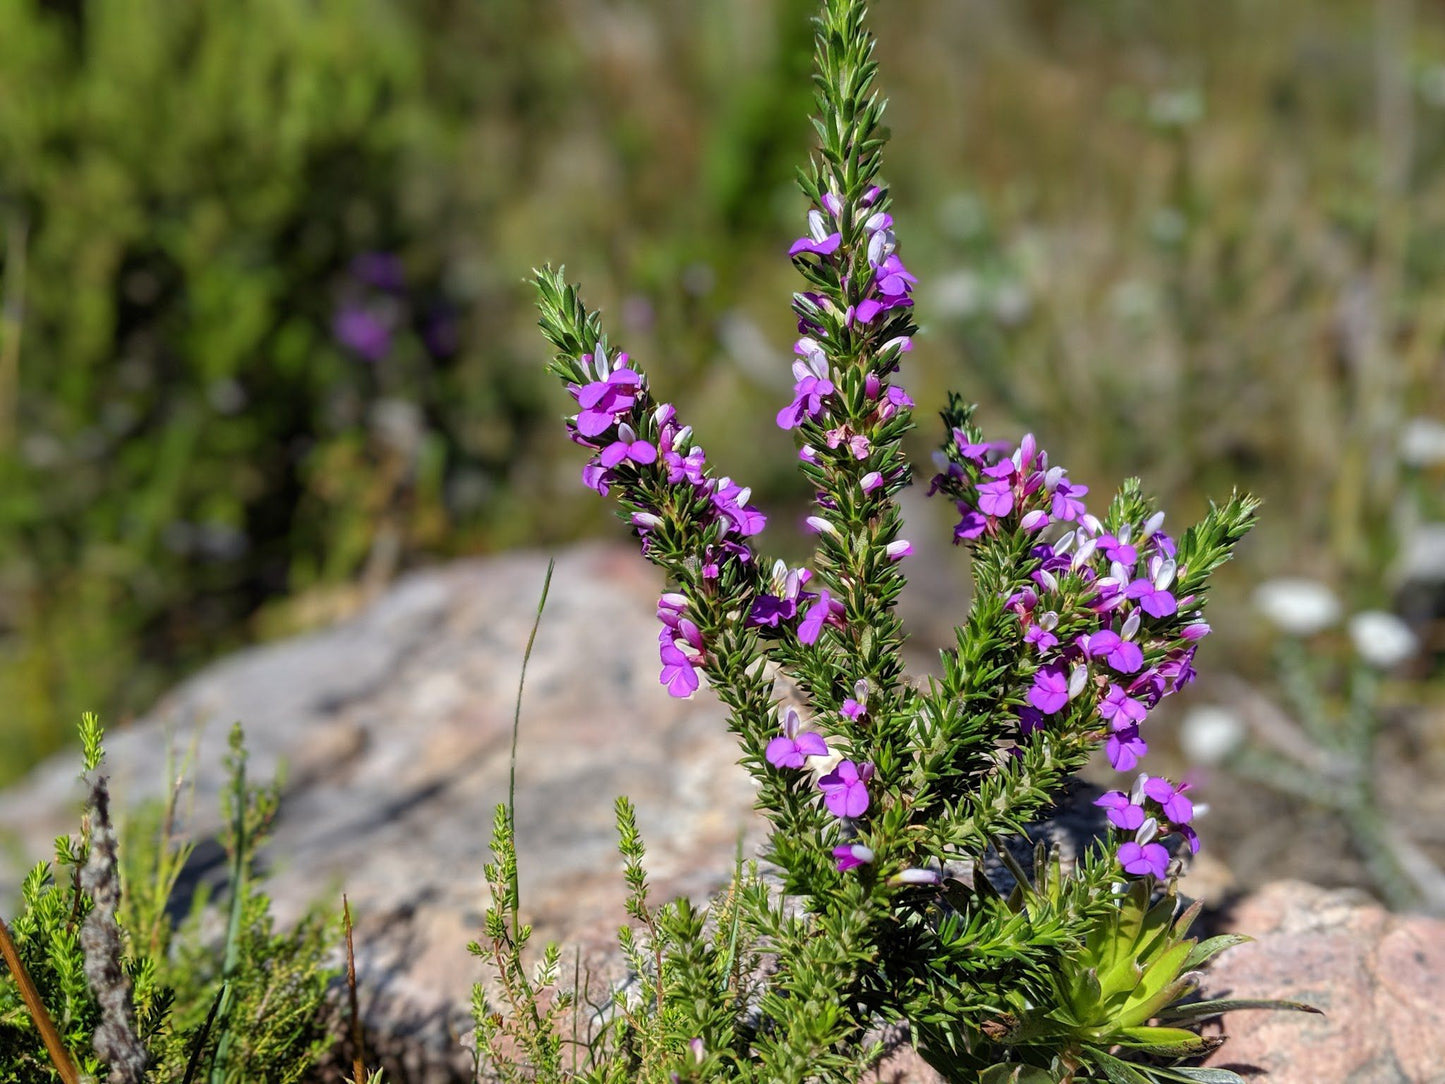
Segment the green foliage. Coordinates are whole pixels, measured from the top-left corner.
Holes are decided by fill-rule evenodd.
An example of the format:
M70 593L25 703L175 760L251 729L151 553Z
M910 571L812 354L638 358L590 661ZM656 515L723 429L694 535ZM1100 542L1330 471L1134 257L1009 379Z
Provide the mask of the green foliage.
M202 934L203 897L182 929L174 932L166 913L179 870L191 845L173 838L178 787L163 810L144 812L122 835L122 908L119 918L123 967L131 982L137 1035L151 1055L146 1084L185 1084L205 1078L223 1084L257 1080L257 1066L265 1066L266 1081L301 1081L336 1042L326 994L335 975L336 917L314 908L292 930L277 930L270 901L254 879L255 856L275 809L275 787L248 787L244 775L244 748L238 727L232 737L231 835L228 842L238 876L230 885L234 921L221 951ZM79 931L92 903L80 886L79 872L89 854L89 816L78 840L57 839L55 864L39 863L26 879L12 932L22 960L79 1071L104 1082L108 1072L92 1048L100 1013L88 981ZM21 999L13 976L0 976L0 1081L4 1084L53 1084L61 1080ZM88 716L82 728L96 743L101 736L98 721Z
M778 896L735 877L728 916L747 957L761 961L746 1009L720 979L709 917L683 900L651 909L632 806L617 804L632 927L619 936L637 986L600 1055L601 1074L621 1060L632 1079L853 1082L876 1064L883 1046L869 1035L882 1025L906 1022L922 1055L952 1079L1158 1082L1191 1078L1182 1061L1209 1048L1195 1033L1162 1023L1196 987L1188 969L1221 945L1198 946L1184 937L1191 914L1175 925L1169 850L1156 837L1193 838L1187 825L1140 814L1135 849L1153 848L1144 879L1126 890L1118 882L1141 871L1106 839L1095 840L1070 870L1041 844L1028 873L1010 848L1067 795L1071 778L1112 735L1118 699L1137 695L1139 716L1190 679L1209 581L1252 525L1258 502L1235 496L1173 542L1137 479L1125 482L1100 522L1067 505L1062 472L1027 438L996 462L969 406L950 398L934 488L956 503L973 560L974 600L939 680L922 689L905 678L896 603L902 583L897 495L912 479L900 442L912 426L909 398L892 381L916 331L902 264L892 268L891 195L879 172L885 130L863 0L825 0L815 22L818 153L798 180L814 209L792 260L807 286L792 299L801 334L798 397L778 421L795 435L803 475L816 495L815 550L806 569L792 570L757 550L761 521L738 486L711 471L697 441L630 355L620 354L576 288L550 267L536 273L542 332L556 351L550 366L579 403L569 433L596 454L583 478L617 503L670 584L661 604L664 681L676 696L697 686L668 676L686 666L701 671L724 704L771 829L766 854L781 876ZM816 779L803 754L763 755L770 742L793 739L803 725L867 795L857 805L819 800L837 774ZM1025 620L1066 644L1107 629L1139 654L1131 667L1024 641ZM800 692L806 721L783 707L773 684L782 675ZM513 1007L520 1035L536 1045L551 1025ZM498 815L501 864L514 869L508 818ZM1108 557L1104 534L1138 545L1136 558ZM496 941L492 962L505 971L521 947ZM974 869L971 886L943 875L961 861ZM1000 892L989 862L1001 864L1013 885ZM572 1079L549 1060L539 1079ZM1167 885L1164 901L1151 903L1157 876ZM1005 492L985 509L985 485Z
M90 1045L100 1015L86 983L79 935L80 925L89 909L89 900L78 890L78 870L87 855L83 840L78 849L68 838L57 842L55 865L40 862L30 872L21 886L21 912L10 926L23 964L40 993L62 1039L84 1072L96 1073L100 1064ZM59 1080L12 976L0 977L0 1080L7 1084L53 1084Z
M441 547L443 470L495 473L508 465L504 448L462 450L464 430L501 414L503 431L527 419L527 390L514 380L458 378L464 361L451 346L429 348L437 320L454 321L436 249L412 244L404 172L444 153L457 114L433 98L424 24L393 3L350 0L199 5L173 0L96 0L60 5L21 0L0 9L0 225L15 224L3 266L13 273L24 258L23 319L5 339L18 342L18 378L0 388L0 613L0 697L22 706L21 756L0 757L7 770L54 745L78 703L102 703L115 710L143 708L169 674L240 638L261 604L279 594L383 576L416 547ZM385 310L395 322L393 350L372 365L333 340L333 311L352 300ZM346 269L357 254L399 248L409 278L406 296L368 294Z

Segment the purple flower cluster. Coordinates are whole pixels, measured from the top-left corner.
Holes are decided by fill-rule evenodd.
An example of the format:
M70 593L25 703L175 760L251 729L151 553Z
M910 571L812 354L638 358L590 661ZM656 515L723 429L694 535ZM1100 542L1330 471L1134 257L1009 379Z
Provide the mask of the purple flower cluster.
M332 335L340 345L367 362L381 363L393 352L397 335L410 326L414 327L427 351L436 359L447 357L456 352L458 331L452 309L444 302L433 302L419 311L401 259L394 253L375 251L360 254L352 260L332 317Z
M1106 732L1105 751L1115 770L1131 771L1148 749L1139 727L1160 700L1192 681L1195 645L1210 629L1200 618L1179 616L1197 601L1192 597L1176 598L1170 589L1177 573L1175 543L1162 529L1162 512L1137 527L1127 523L1110 532L1085 506L1087 487L1070 482L1063 467L1052 467L1030 434L1014 449L976 441L960 430L953 431L956 459L945 458L931 489L954 494L961 517L954 533L956 542L990 536L1008 528L1040 533L1054 525L1065 530L1054 542L1040 540L1030 551L1037 562L1028 585L1009 596L1006 604L1018 615L1023 639L1038 663L1018 717L1025 737L1086 692L1092 692L1095 711Z
M1176 834L1186 842L1192 853L1199 853L1199 838L1190 824L1194 814L1193 803L1184 793L1190 787L1187 783L1176 786L1167 779L1140 774L1130 793L1111 791L1101 796L1094 804L1107 810L1107 817L1113 826L1127 837L1118 849L1118 859L1125 872L1137 876L1150 875L1160 879L1166 874L1171 852L1159 839Z
M853 288L850 253L842 248L841 224L845 208L840 197L828 192L822 199L822 207L808 211L809 233L790 246L789 255L799 259L809 255L834 265L843 294L859 298L840 311L833 299L811 292L798 295L800 310L799 330L803 335L794 346L798 359L793 366L795 382L793 401L777 413L777 424L784 429L794 429L806 419L822 421L828 413L828 401L837 391L826 348L827 326L812 314L832 313L848 329L869 327L889 310L912 306L911 292L917 281L898 256L892 216L882 210L872 213L863 224L865 261L856 292ZM881 421L914 403L901 388L884 386L879 376L870 373L865 389L870 399L880 402L878 416ZM828 446L835 449L845 445L859 461L868 456L869 444L866 436L837 426L827 433ZM884 343L877 352L889 372L896 366L897 356L911 349L911 341L904 335ZM860 212L865 212L879 200L882 191L875 185L860 197ZM802 458L812 461L813 449L804 448Z
M751 561L753 551L745 540L762 532L766 517L750 503L750 491L726 477L710 478L703 449L690 443L691 429L677 425L675 407L666 403L651 407L643 375L630 367L627 353L610 360L601 349L580 359L583 374L590 379L567 385L580 410L568 423L571 439L597 453L581 471L584 483L602 496L627 472L648 469L660 475L668 486L686 488L691 493L677 504L705 508L703 521L689 526L711 538L698 556L702 578L716 581L725 561ZM659 601L661 683L674 697L687 698L699 687L698 671L707 653L698 624L686 616L686 598L670 592ZM645 506L632 514L631 521L639 533L644 554L649 550L651 533L663 524L662 508ZM643 491L630 494L639 501L650 500ZM655 440L642 437L641 432L656 433Z
M816 643L825 624L841 627L844 610L843 604L824 588L814 593L803 589L813 576L807 568L789 569L783 561L777 561L774 566L770 585L773 591L758 594L745 620L748 627L780 629L796 623L796 633L800 642L810 645Z
M843 758L830 771L818 778L817 783L826 807L834 816L847 820L858 818L866 812L871 802L868 786L874 775L874 765ZM789 707L783 715L780 735L769 742L765 750L765 759L777 769L804 769L808 757L827 757L832 754L824 738L813 731L804 731L797 711ZM855 845L840 845L833 850L839 870L843 871L873 859L867 848ZM845 703L844 714L856 720L866 714L866 683L859 681L856 696Z

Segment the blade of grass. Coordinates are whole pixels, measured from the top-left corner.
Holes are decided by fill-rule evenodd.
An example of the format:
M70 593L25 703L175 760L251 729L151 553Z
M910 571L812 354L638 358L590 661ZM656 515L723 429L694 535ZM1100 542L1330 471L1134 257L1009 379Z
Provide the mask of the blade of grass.
M79 1075L28 972L22 962L4 920L0 918L0 953L15 980L21 996L41 1036L52 1062L65 1084L79 1084Z
M240 949L240 933L246 893L246 826L247 802L244 748L240 745L239 722L233 730L232 747L235 751L233 778L233 817L234 849L231 874L231 894L222 977L223 984L228 987L239 965ZM210 1084L224 1084L226 1066L232 1034L228 1025L232 999L228 997L222 1001L217 1021L220 1033L210 1073Z
M192 1084L198 1071L202 1054L222 1003L229 995L229 984L223 983L216 994L191 1052L182 1084Z
M556 559L549 559L542 589L530 634L524 651L516 698L511 742L509 784L507 804L508 816L515 831L515 799L517 752L521 710L526 672L548 596ZM509 887L514 900L520 900L517 868L514 863L512 874L512 882ZM513 941L519 937L519 907L512 909Z

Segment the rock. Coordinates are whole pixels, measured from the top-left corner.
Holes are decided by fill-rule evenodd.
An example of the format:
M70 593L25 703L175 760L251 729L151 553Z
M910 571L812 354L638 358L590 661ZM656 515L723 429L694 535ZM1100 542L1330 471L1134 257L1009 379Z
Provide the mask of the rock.
M1208 1062L1249 1076L1267 1073L1268 1084L1445 1084L1445 920L1391 914L1359 893L1348 890L1324 890L1298 881L1272 883L1237 904L1223 925L1256 938L1221 955L1206 976L1205 995L1300 1000L1321 1008L1326 1015L1256 1010L1230 1013L1223 1023L1229 1040Z
M338 903L344 885L358 919L356 938L362 995L371 1031L407 1050L407 1080L449 1080L445 1065L471 1066L454 1037L469 1032L469 992L483 970L465 948L479 934L488 896L483 877L494 806L507 796L512 717L521 662L548 558L519 554L416 573L403 579L357 617L319 633L249 650L215 664L174 690L148 717L109 735L107 765L118 807L162 794L166 745L199 734L194 831L203 841L216 831L226 734L234 719L244 722L254 778L266 778L284 761L288 779L268 861L279 915L293 918L317 898ZM536 927L536 945L554 937L602 962L625 915L613 817L614 797L625 793L636 802L657 901L679 894L703 898L727 881L741 832L759 833L762 821L751 814L752 785L740 767L718 703L705 691L690 701L672 700L657 683L655 602L662 579L631 550L593 545L560 555L527 676L517 763L517 813L524 917ZM74 830L80 794L77 757L70 753L47 763L0 797L0 824L18 847L0 847L0 906L9 906L28 859L48 855L54 835ZM186 879L225 877L219 846L201 846Z

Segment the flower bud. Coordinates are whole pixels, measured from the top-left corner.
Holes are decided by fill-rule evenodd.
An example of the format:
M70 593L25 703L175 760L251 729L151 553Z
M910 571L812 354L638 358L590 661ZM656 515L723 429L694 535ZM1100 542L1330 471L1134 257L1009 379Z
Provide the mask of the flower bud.
M810 516L805 519L805 523L814 533L825 533L839 538L839 531L831 522L824 518L819 516Z

